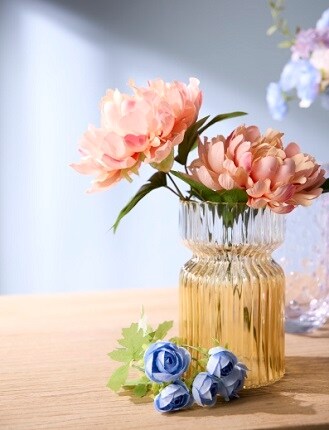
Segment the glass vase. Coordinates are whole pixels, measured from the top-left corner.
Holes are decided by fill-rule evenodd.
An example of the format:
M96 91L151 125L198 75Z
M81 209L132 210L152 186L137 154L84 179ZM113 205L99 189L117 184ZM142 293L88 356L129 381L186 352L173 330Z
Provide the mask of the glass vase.
M251 209L242 204L230 205L205 202L181 201L180 212L180 230L185 245L193 252L193 257L182 267L180 275L180 336L185 344L209 348L215 346L216 341L236 354L239 360L247 366L249 370L245 384L245 388L264 386L279 380L284 374L284 271L272 258L271 253L283 242L284 234L285 217L266 209ZM197 358L197 353L190 351Z
M285 322L286 332L295 333L303 333L310 332L323 326L328 319L329 307L329 269L328 265L329 249L329 194L323 194L313 202L310 207L297 207L287 218L287 233L285 243L275 255L285 271L286 277L286 293Z

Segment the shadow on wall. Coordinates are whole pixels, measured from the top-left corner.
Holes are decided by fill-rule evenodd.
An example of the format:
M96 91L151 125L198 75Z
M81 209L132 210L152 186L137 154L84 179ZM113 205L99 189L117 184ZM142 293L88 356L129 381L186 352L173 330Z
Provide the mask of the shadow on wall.
M126 43L136 47L136 51L141 50L141 63L144 59L143 49L147 49L154 53L156 62L156 54L160 53L165 58L175 59L178 63L188 64L192 71L204 69L206 75L211 77L215 82L219 80L230 85L232 92L245 93L245 99L259 97L265 111L265 89L271 80L277 80L282 66L289 56L287 51L276 49L276 39L267 37L265 32L271 23L271 17L267 2L247 2L240 0L222 1L206 0L202 2L195 0L157 2L152 0L140 0L136 3L129 0L97 0L93 2L78 2L74 0L50 0L41 2L36 0L35 4L39 11L43 10L58 16L62 23L86 38L106 47L109 41L115 41L119 44ZM293 28L299 17L302 26L311 26L318 18L327 6L326 0L321 0L311 4L305 0L290 0L286 6L285 15ZM317 104L307 114L311 119L312 126L326 127L328 118L326 113ZM121 67L115 58L108 58L111 67ZM61 8L76 17L76 21L61 12ZM295 10L304 10L298 18ZM148 69L146 63L143 70ZM84 21L83 27L80 20Z

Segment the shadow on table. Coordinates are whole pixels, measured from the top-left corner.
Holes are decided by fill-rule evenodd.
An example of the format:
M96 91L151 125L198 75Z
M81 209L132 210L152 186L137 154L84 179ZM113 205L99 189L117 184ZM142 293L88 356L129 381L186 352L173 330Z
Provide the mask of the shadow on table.
M275 415L292 415L290 414L313 415L316 413L314 407L316 400L312 395L317 394L329 394L329 388L328 384L329 376L329 358L319 357L286 357L286 375L282 380L272 385L265 387L256 389L244 390L240 393L240 399L227 402L219 400L219 406L210 409L206 408L195 408L181 412L194 417L214 416L247 415L260 412ZM310 394L309 398L301 400L297 398L298 394Z
M329 322L327 322L324 326L312 332L310 332L298 334L298 336L302 336L316 338L329 338Z

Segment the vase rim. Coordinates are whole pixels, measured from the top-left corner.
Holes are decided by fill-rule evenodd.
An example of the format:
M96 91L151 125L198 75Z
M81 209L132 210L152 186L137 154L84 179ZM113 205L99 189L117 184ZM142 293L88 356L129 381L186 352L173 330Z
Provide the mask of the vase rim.
M180 204L184 205L188 205L192 204L200 206L200 205L217 206L228 206L235 207L233 206L241 207L245 207L251 209L258 210L260 209L253 208L249 206L248 206L246 202L218 202L204 201L190 200L180 199ZM266 209L264 208L259 208L262 209Z

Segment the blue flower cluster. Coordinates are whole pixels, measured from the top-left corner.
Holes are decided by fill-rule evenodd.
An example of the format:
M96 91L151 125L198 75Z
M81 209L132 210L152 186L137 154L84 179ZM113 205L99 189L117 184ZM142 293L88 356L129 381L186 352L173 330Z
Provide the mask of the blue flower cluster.
M288 110L288 102L291 97L288 93L295 89L299 102L299 106L303 108L308 108L314 101L321 92L322 98L322 104L324 108L329 108L329 9L327 9L317 23L316 28L305 30L298 33L291 49L292 53L290 61L285 66L281 74L279 82L273 82L268 85L266 98L269 110L274 119L281 120L286 114Z
M238 397L237 392L243 388L247 370L246 366L238 362L237 357L231 352L221 347L216 347L209 350L209 359L206 367L206 371L201 372L196 375L192 383L191 392L181 378L183 374L189 367L191 360L191 356L187 350L170 342L159 341L150 345L144 354L145 374L150 380L157 383L170 383L154 398L154 407L160 412L167 412L179 410L191 406L194 402L201 406L214 406L218 395L222 396L227 401L234 397Z

